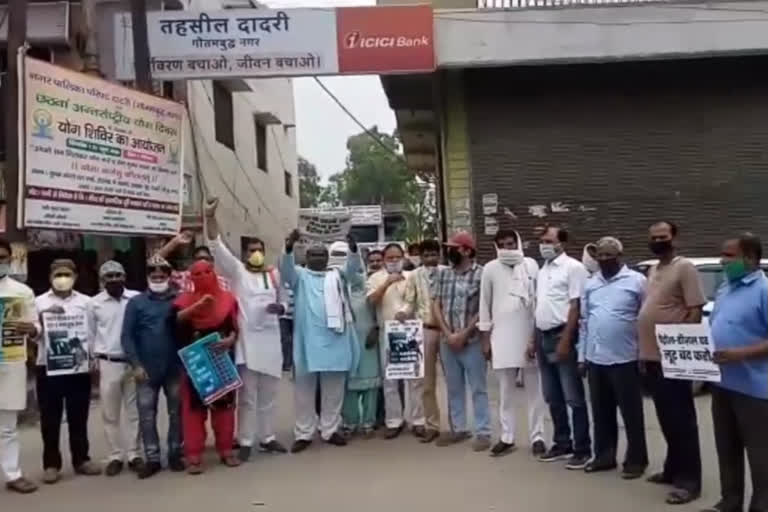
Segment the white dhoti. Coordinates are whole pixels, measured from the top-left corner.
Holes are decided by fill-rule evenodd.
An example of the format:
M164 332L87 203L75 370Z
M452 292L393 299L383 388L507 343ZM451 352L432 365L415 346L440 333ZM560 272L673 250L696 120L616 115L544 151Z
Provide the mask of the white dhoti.
M20 454L20 445L17 426L18 411L14 410L0 410L0 468L6 481L11 482L17 480L23 476L19 464Z
M238 367L240 376L243 382L243 387L239 390L238 399L238 441L241 446L252 447L257 441L265 444L275 440L274 425L277 398L279 387L280 379L274 376L248 369L244 364Z
M100 397L104 430L106 441L109 461L130 461L140 456L139 416L137 406L137 394L135 381L132 376L130 364L101 360L99 364L100 376Z
M514 397L516 393L525 393L528 416L529 439L531 443L544 439L544 419L546 408L541 391L540 374L536 366L526 366L519 371L523 372L524 389L518 388L516 384L517 368L508 368L496 370L500 390L499 413L501 428L501 441L512 445L515 441L516 419Z
M340 427L342 423L341 414L345 392L346 372L319 372L296 376L294 390L296 423L294 431L295 439L300 440L311 441L319 428L322 439L327 441ZM319 418L316 412L316 394L318 379L321 387L321 410Z

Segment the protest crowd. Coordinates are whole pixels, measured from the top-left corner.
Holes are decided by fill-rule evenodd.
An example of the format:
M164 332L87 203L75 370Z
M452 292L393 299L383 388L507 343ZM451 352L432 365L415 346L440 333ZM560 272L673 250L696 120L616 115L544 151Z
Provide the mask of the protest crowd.
M646 479L669 488L667 504L687 504L701 495L702 473L698 424L691 381L666 376L665 363L676 358L658 349L656 328L661 325L701 324L706 300L694 265L676 252L677 225L663 220L649 227L649 249L659 260L645 277L622 262L622 241L608 235L585 247L580 260L568 255L568 231L551 225L541 233L538 246L543 265L524 255L522 237L514 230L500 230L495 237L497 257L483 266L477 262L475 240L468 232L457 233L444 245L429 239L405 252L398 243L368 253L365 262L352 236L329 245L310 243L299 266L293 250L301 237L297 229L288 236L277 267L267 264L263 242L252 240L240 261L220 239L213 200L206 208L208 244L194 250L194 263L185 271L174 271L166 258L175 247L192 241L182 234L147 261L147 291L125 289L126 270L114 260L100 266L103 291L91 298L74 291L77 266L70 260L55 260L50 269L51 290L35 298L30 288L8 276L10 244L0 241L0 297L15 300L14 317L5 314L4 337L28 340L36 353L36 384L41 418L43 483L56 484L61 474L60 428L66 411L72 464L76 474L116 476L127 467L143 480L161 471L161 443L157 425L159 394L164 393L168 414L167 468L200 475L209 419L221 464L235 468L256 452L287 453L275 435L275 411L280 380L289 369L294 375L295 428L291 453L308 450L318 434L322 441L340 447L357 437L395 439L407 429L422 442L444 447L471 440L471 449L501 458L525 443L535 460L589 473L619 470L623 480L643 478L649 465L643 404L643 393L650 393L668 449L663 467ZM712 415L720 473L721 501L708 510L721 512L768 511L768 448L760 433L768 421L768 281L760 267L762 251L760 239L746 233L724 241L721 256L726 278L717 294L710 320L711 344L699 358L719 367L720 381L712 386ZM29 494L38 487L21 473L17 415L26 402L26 365L0 364L0 465L9 490ZM178 355L213 335L210 360L225 362L237 371L221 373L238 384L212 395L198 382L201 374ZM104 469L90 459L88 421L92 371L98 368L101 412L109 452ZM498 381L500 437L493 443L488 393L488 365ZM521 392L527 403L528 444L517 440L514 395ZM436 392L438 374L444 375L449 411L440 411ZM623 420L627 448L622 458L618 451L617 409ZM745 500L745 452L750 468L752 496ZM554 427L553 440L545 439L544 422L547 409ZM468 424L467 386L475 420ZM441 432L441 413L451 428Z

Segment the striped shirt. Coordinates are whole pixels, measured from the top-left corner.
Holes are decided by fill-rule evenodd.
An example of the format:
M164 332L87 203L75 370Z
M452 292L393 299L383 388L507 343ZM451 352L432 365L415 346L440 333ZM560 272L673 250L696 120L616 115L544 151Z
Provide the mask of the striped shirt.
M434 283L432 296L441 303L443 316L450 330L455 332L466 328L472 318L479 313L479 299L481 286L482 268L479 264L473 263L465 272L457 272L453 267L441 269ZM469 339L470 343L477 341L480 333L476 330Z

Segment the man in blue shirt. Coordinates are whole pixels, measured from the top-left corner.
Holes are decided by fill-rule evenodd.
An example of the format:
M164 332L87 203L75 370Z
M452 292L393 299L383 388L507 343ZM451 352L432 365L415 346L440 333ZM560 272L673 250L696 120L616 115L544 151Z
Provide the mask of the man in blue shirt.
M718 291L711 319L711 334L714 345L714 361L721 367L721 382L712 390L712 412L721 483L721 501L708 511L715 512L734 512L743 510L745 487L744 451L749 459L753 490L749 512L768 512L768 444L765 439L765 430L768 425L768 281L760 268L762 249L760 239L750 233L725 241L721 254L726 280Z
M176 321L173 305L177 290L169 284L172 271L170 264L162 257L155 255L147 261L148 290L130 299L126 307L121 340L123 350L133 369L137 385L137 401L141 434L145 449L146 463L138 474L140 479L148 478L160 471L160 443L157 428L157 413L159 392L161 387L166 398L169 421L168 440L168 460L171 471L184 471L181 450L180 401L179 395L181 371L181 364L177 354L177 345L175 337Z
M621 261L622 243L614 237L603 237L597 243L597 260L600 269L587 280L581 300L581 310L579 354L580 371L588 373L594 424L594 457L584 468L587 473L611 470L617 467L616 458L618 431L616 408L620 410L626 428L627 448L623 465L622 479L635 479L641 477L648 464L640 376L637 362L638 350L637 317L645 296L646 280L641 274L627 268Z

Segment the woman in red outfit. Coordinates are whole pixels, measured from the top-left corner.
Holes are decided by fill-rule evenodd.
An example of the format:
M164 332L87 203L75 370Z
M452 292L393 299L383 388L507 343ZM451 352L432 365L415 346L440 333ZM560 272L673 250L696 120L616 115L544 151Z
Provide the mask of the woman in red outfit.
M175 303L179 328L179 340L182 346L190 344L204 336L217 331L222 338L215 348L224 351L231 351L237 336L237 301L231 293L220 288L219 280L210 262L202 260L195 263L189 269L194 291L181 294ZM201 458L205 446L206 434L206 421L209 409L218 453L223 464L232 467L239 466L240 462L232 453L235 425L235 391L230 393L208 405L204 405L188 377L184 376L181 386L182 416L185 455L189 474L198 474L202 473Z

